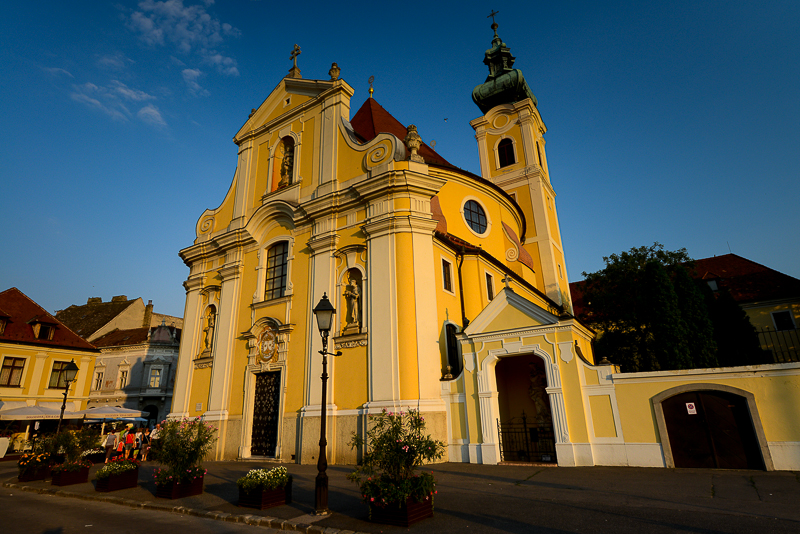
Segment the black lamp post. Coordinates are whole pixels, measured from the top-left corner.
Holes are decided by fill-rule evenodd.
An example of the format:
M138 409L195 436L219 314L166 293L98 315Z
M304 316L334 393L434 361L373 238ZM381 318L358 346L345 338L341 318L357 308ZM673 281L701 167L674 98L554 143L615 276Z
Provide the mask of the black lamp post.
M65 381L66 386L63 394L64 396L60 413L59 421L57 429L57 434L60 433L60 429L63 419L68 394L70 385L74 380L79 370L78 366L75 364L73 358L64 369Z
M341 355L341 350L334 353L327 352L328 338L336 311L330 302L325 292L322 298L313 311L317 319L319 329L322 339L322 348L319 352L322 356L322 390L321 411L320 448L317 466L318 472L315 483L315 515L325 515L330 513L328 506L328 477L326 473L327 465L326 445L327 447L326 432L327 378L327 355L337 356Z

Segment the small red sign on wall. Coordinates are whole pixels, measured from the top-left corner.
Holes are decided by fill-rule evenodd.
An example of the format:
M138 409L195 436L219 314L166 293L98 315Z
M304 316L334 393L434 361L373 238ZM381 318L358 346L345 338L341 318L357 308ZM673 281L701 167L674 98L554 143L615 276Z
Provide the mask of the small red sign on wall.
M695 403L686 403L687 413L691 415L697 414L696 407Z

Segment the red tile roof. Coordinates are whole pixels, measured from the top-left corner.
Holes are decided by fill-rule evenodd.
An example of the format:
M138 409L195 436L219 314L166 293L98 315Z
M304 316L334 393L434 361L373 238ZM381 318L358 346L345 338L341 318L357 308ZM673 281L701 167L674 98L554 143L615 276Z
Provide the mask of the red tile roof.
M357 135L367 142L373 139L380 133L391 133L403 141L407 134L407 128L381 106L377 102L374 98L368 98L349 122ZM418 152L424 159L426 163L431 163L450 167L454 167L425 143L423 143Z
M0 309L2 309L2 315L9 318L2 335L0 333L0 342L46 346L83 350L98 352L95 346L86 341L16 288L10 288L0 293ZM52 339L38 339L34 336L33 325L36 321L55 326Z
M92 298L93 302L82 305L72 305L67 308L56 313L56 317L66 325L82 336L90 337L133 304L140 299L125 300L121 299L108 302L95 302Z
M694 261L695 267L692 277L706 281L716 280L719 287L728 290L734 299L739 303L747 303L751 302L800 297L800 280L784 274L735 254L728 254Z
M93 343L100 348L115 346L133 345L145 342L147 341L147 335L150 327L142 327L144 328L128 329L124 330L116 329L94 340Z

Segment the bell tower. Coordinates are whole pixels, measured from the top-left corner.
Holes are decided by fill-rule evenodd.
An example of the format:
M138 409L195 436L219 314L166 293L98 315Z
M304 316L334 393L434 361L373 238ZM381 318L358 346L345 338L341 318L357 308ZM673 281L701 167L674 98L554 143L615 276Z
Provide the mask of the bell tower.
M511 53L510 49L497 34L498 24L494 21L491 27L494 32L492 47L485 52L484 63L489 67L489 74L484 83L476 86L472 93L473 100L484 115L470 122L476 132L482 176L500 187L512 197L520 207L526 218L527 230L523 245L534 260L536 285L550 298L571 313L572 307L555 203L555 192L551 184L546 160L544 135L547 130L537 107L538 103L526 81L521 70L512 68L516 59Z

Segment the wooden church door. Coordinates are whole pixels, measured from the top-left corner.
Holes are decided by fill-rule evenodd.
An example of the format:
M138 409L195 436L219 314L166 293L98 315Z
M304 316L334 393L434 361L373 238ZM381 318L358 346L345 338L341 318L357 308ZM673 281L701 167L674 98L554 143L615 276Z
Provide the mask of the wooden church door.
M251 456L261 456L274 457L276 453L278 435L280 390L280 371L257 374L254 401L253 422L251 444Z

